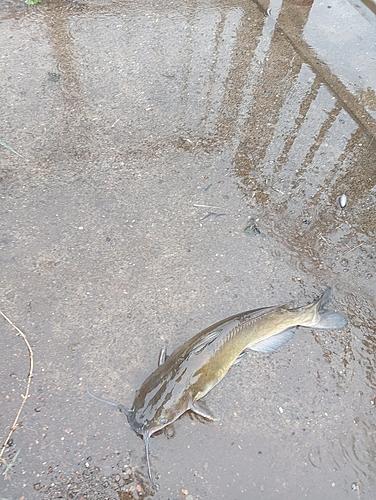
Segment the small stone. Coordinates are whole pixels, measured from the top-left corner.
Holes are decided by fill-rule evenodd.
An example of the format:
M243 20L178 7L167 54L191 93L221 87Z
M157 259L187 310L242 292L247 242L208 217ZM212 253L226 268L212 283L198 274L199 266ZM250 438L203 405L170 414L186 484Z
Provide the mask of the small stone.
M260 231L256 225L256 223L254 219L252 217L248 222L244 230L244 233L249 236L253 236L261 234L260 233Z
M344 209L347 204L347 196L344 194L342 194L338 199L338 203L341 209Z
M48 80L54 82L58 82L60 79L60 74L55 73L51 72L48 72Z

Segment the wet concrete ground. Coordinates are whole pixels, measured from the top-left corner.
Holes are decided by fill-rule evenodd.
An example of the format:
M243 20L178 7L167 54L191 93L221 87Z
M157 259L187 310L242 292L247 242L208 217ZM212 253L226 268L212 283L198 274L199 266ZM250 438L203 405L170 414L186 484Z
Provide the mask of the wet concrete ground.
M249 1L241 0L183 1L46 1L29 9L21 1L5 0L1 10L1 139L23 157L1 147L0 309L27 335L34 352L35 365L30 394L4 457L9 468L1 467L0 490L3 499L193 499L372 499L376 485L375 371L376 87L375 15L358 1ZM317 297L329 284L335 291L333 306L347 316L350 324L342 332L299 329L293 339L273 355L248 354L205 399L220 421L205 424L186 414L175 423L173 437L162 433L151 440L152 470L161 488L155 496L148 485L143 444L116 409L88 398L86 382L97 395L129 405L142 381L156 366L159 350L167 342L171 350L211 323L242 310L287 302L303 305ZM8 323L1 319L1 383L0 436L3 443L23 398L29 366L27 347ZM345 192L348 202L342 211L336 199Z

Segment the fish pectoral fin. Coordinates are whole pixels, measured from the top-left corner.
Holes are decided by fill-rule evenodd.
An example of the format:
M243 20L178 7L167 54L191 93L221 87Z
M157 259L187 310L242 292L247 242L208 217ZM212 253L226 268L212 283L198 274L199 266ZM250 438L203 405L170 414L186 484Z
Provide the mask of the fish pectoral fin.
M295 332L296 327L294 326L270 337L254 344L248 346L248 349L263 353L271 353L275 351L292 338Z
M194 401L190 409L195 413L207 419L213 421L215 421L220 420L213 415L213 414L202 401L196 401L198 400Z
M191 351L192 353L197 354L201 352L204 348L210 344L220 335L221 331L220 329L211 332L200 340Z

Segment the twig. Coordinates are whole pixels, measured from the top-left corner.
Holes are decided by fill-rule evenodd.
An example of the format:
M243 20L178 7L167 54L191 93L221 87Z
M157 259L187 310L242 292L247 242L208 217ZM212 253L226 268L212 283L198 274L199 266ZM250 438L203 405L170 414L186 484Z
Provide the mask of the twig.
M227 214L223 213L218 214L214 212L210 212L205 215L205 216L200 219L201 221L206 219L207 218L211 216L217 216L215 217L224 216Z
M344 253L346 254L353 251L354 250L359 247L363 245L363 242L358 245L352 248L351 248L346 252Z
M110 128L113 128L115 125L120 119L119 117L111 126Z
M29 372L28 374L25 395L21 395L23 400L13 423L11 427L7 437L1 447L0 454L0 464L5 463L4 459L2 457L6 447L7 446L12 435L18 425L18 421L29 394L31 382L33 375L33 367L34 363L33 356L33 352L30 344L26 336L0 309L0 313L3 317L18 333L23 339L28 349L29 353Z
M199 207L210 208L222 209L224 207L222 207L207 205L194 204L193 206L195 207Z
M13 153L21 157L22 157L22 155L16 151L10 146L6 143L4 141L0 140L0 145L7 149Z
M320 233L318 235L321 239L327 243L328 243L328 242L324 236Z
M10 463L6 465L6 467L3 473L4 477L5 476L15 463L19 454L20 450L19 448L13 457Z

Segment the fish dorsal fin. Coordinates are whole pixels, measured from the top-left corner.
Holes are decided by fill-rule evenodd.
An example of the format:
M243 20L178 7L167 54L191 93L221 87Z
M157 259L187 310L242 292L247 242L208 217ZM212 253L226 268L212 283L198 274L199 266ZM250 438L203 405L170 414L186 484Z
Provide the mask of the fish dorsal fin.
M211 332L201 339L199 341L192 350L191 352L194 354L199 354L205 347L209 345L220 335L222 329L218 329Z
M268 338L254 344L248 346L248 349L263 353L270 353L275 351L292 338L295 332L296 328L295 326L285 330Z

